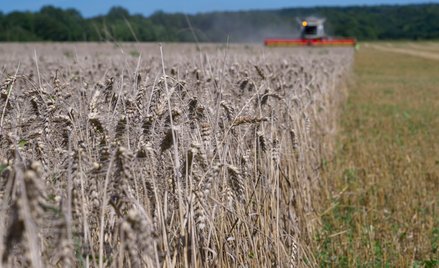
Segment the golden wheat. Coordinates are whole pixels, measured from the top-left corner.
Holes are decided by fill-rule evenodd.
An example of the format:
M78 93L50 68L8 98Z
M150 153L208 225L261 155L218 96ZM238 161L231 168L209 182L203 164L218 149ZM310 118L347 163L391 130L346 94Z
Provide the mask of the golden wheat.
M37 71L33 55L27 57L27 45L6 46L9 51L21 50L4 57L5 67L0 71L1 87L0 109L5 110L0 136L0 205L0 252L3 266L68 267L184 267L215 266L278 267L315 264L307 246L313 234L313 205L310 197L317 186L319 174L316 170L334 139L329 134L336 121L337 111L344 98L340 89L349 73L353 52L349 49L330 49L326 54L318 55L304 49L307 58L284 49L272 50L256 46L232 46L228 48L203 44L198 52L192 45L165 45L161 56L159 46L138 44L142 57L135 58L119 51L133 48L128 44L118 44L119 49L107 44L76 44L75 63L59 52L72 49L74 45L62 44L43 45L33 44L40 58ZM7 74L15 70L18 60L22 63L15 77Z

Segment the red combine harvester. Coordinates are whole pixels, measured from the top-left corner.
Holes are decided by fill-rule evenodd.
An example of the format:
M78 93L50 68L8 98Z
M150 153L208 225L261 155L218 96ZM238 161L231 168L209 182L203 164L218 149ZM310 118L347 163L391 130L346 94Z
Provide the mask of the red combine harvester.
M264 40L264 44L271 47L282 46L356 46L356 39L352 38L333 38L327 36L324 30L324 25L325 19L317 18L313 17L309 17L304 20L297 20L301 25L301 39L272 38Z

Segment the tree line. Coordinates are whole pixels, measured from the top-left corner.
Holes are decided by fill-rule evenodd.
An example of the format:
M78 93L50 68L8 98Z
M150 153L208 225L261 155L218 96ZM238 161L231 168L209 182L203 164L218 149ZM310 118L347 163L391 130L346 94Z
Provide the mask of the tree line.
M239 11L233 12L213 12L188 15L181 13L166 13L159 11L147 17L140 14L132 14L123 7L112 7L106 15L84 18L79 11L72 9L62 9L47 5L36 12L12 12L5 14L0 12L0 41L122 41L207 42L260 42L266 37L290 37L297 35L298 27L296 19L311 16L325 17L327 31L330 35L355 37L359 40L424 40L439 39L439 4L418 4L416 5L391 5L369 6L335 7L291 8L272 10Z

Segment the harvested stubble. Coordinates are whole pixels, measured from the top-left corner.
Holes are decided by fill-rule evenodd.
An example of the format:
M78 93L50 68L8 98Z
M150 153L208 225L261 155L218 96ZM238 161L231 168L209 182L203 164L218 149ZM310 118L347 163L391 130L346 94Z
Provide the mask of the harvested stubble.
M0 253L3 266L31 265L36 267L57 266L167 267L184 266L256 267L292 266L316 263L307 249L315 223L311 195L317 190L321 159L332 151L338 108L344 97L343 83L351 68L352 53L350 49L312 50L271 50L256 46L225 46L204 45L197 49L191 45L165 45L163 59L158 45L126 45L94 44L6 45L0 47L3 66L0 73L2 95L0 105L4 109L0 136L1 178ZM140 53L125 53L135 49Z

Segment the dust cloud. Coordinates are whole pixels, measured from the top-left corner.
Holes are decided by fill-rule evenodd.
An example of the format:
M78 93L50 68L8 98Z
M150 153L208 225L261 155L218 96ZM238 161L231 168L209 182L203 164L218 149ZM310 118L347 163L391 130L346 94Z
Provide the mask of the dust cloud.
M300 35L299 27L295 19L280 21L274 21L268 24L262 20L260 21L256 18L217 17L213 19L212 28L213 36L209 36L212 41L222 42L227 41L227 36L230 42L245 43L260 43L266 38L298 38ZM226 40L218 40L218 38L223 38Z

